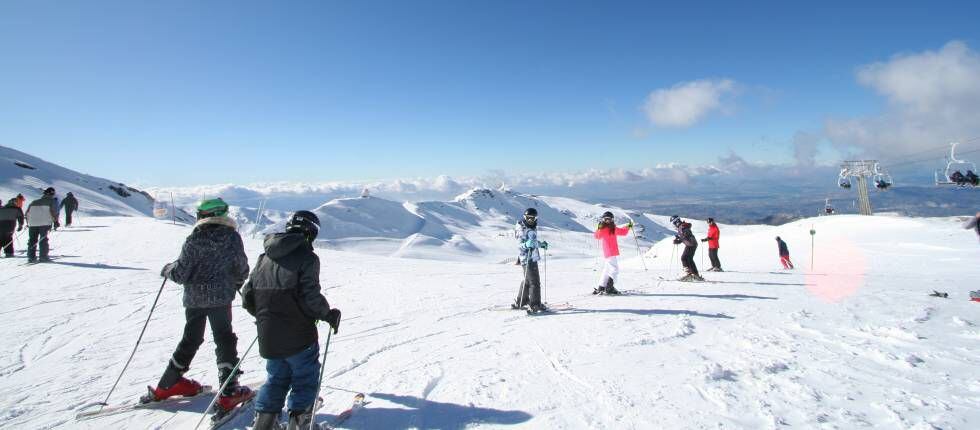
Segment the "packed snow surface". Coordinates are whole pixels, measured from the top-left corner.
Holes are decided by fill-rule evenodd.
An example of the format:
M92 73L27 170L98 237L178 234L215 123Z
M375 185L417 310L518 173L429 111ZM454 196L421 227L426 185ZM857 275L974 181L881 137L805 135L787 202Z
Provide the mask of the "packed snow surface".
M322 291L345 317L331 344L321 393L326 403L317 418L327 420L349 406L354 392L367 393L367 406L343 425L351 429L545 428L549 429L762 428L854 428L975 429L980 423L980 304L966 300L980 277L978 239L955 219L837 216L805 220L782 226L722 226L721 260L728 273L703 273L712 282L692 284L657 279L679 277L678 254L667 239L645 251L645 272L630 238L621 238L624 260L618 287L631 293L620 297L591 296L597 277L595 251L588 232L543 230L554 251L547 264L547 301L559 311L530 318L521 311L497 310L514 300L522 270L490 253L484 260L455 261L456 247L432 247L424 260L320 249ZM77 422L75 416L84 405L103 400L131 351L161 283L159 268L176 257L189 228L141 217L82 218L81 225L52 234L54 262L25 267L23 253L0 261L4 299L0 304L0 427L22 429L193 428L209 399L195 399L182 407L140 411ZM183 320L179 286L167 283L136 356L109 403L132 403L156 382L180 336ZM217 384L210 334L187 375L208 384ZM252 318L235 303L234 318L242 354L256 335ZM265 363L252 348L244 362L243 383L263 380ZM477 249L487 248L476 229L486 228L486 239L504 244L500 230L477 224L466 226ZM775 235L786 239L798 269L780 270ZM251 263L261 251L261 240L245 238ZM811 271L810 228L816 229L814 265ZM226 428L245 428L252 417L242 416ZM934 290L949 292L948 299L927 296ZM663 217L647 216L653 230ZM704 224L695 224L695 233L703 238Z

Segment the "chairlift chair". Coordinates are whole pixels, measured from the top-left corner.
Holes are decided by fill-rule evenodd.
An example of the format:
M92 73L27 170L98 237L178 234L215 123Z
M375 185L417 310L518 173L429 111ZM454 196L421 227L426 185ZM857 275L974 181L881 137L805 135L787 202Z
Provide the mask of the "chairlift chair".
M936 170L935 175L936 185L953 185L961 187L973 186L974 187L980 185L980 178L978 178L976 164L965 160L957 159L955 155L955 148L959 143L954 141L951 145L950 152L946 160L946 166L944 170Z
M851 184L850 181L846 175L846 169L842 169L839 175L838 184L838 186L842 188L847 189L851 188Z
M893 182L891 176L882 169L880 167L878 164L875 164L874 169L873 181L876 188L881 191L885 191L892 186Z

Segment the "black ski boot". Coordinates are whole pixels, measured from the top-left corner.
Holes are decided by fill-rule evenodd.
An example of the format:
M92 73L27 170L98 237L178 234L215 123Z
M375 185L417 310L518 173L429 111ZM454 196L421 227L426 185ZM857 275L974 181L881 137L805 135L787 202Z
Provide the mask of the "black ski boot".
M234 375L232 375L232 368L227 367L226 363L219 369L219 388L230 376L232 380L228 382L221 395L230 396L237 392L239 385L238 377L245 372L236 369Z
M605 294L606 288L605 286L600 286L595 288L594 287L593 295L600 295Z
M608 295L619 295L620 293L614 286L614 281L610 278L609 280L608 278L605 288L605 294Z

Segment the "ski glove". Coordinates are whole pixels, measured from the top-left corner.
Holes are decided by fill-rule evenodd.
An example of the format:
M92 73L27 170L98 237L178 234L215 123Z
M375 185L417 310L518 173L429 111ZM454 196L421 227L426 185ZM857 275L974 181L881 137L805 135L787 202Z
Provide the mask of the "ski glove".
M523 245L525 249L533 249L538 247L538 241L532 239L530 240L525 241Z
M543 249L547 250L549 246L549 245L547 241L544 241L540 242L540 247Z
M627 225L627 228L633 228L634 224L633 224L632 220L630 220Z
M337 334L339 327L341 316L341 310L334 308L328 311L327 315L324 320L328 323L333 330L335 335Z
M702 242L706 242L709 241L709 238L705 238L701 239Z
M169 276L173 269L174 263L167 263L162 269L160 273L161 277L169 278Z

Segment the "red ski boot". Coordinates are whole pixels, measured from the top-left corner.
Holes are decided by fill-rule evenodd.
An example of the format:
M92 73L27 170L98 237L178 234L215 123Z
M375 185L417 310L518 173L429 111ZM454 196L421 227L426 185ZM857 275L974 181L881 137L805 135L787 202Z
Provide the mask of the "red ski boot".
M230 411L240 404L245 402L255 397L256 393L246 386L237 386L230 389L228 395L223 394L219 396L215 407L222 411L226 412Z
M174 396L181 396L188 397L200 394L204 389L201 384L196 381L181 377L174 385L168 388L157 388L147 387L149 392L140 399L140 403L147 403L157 401L161 401Z

